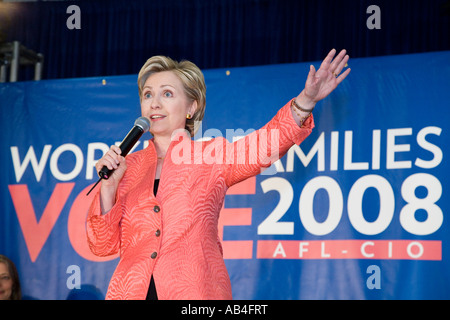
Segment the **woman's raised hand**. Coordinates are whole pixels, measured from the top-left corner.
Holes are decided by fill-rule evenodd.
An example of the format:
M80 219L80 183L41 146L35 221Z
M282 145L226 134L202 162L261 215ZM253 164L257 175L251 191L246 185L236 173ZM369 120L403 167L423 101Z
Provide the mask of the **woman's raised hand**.
M351 70L350 68L346 69L341 75L342 71L347 64L349 57L346 53L346 49L342 50L335 58L336 50L332 49L322 63L318 71L316 71L313 65L310 66L310 70L305 84L305 88L302 93L304 97L309 99L315 103L325 98L347 77Z

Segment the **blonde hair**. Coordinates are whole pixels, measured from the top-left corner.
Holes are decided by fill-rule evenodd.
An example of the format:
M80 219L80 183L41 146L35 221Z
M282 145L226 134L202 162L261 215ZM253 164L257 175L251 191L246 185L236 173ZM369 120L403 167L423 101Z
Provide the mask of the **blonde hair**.
M144 85L149 76L155 73L166 71L172 71L180 79L183 84L185 94L191 102L196 101L197 103L197 109L190 119L186 119L186 124L185 128L193 137L199 126L194 126L194 122L203 120L206 103L206 87L203 73L201 71L194 63L186 60L179 62L175 61L168 57L162 56L154 56L148 59L141 69L138 75L138 85L140 98L142 101L142 94Z

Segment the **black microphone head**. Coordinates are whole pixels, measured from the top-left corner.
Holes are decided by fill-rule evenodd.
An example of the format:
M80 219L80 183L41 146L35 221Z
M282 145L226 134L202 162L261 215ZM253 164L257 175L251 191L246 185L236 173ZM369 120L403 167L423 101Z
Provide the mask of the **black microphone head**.
M138 126L144 131L142 132L147 132L149 130L150 126L150 120L146 117L140 117L135 121L134 125L137 126Z

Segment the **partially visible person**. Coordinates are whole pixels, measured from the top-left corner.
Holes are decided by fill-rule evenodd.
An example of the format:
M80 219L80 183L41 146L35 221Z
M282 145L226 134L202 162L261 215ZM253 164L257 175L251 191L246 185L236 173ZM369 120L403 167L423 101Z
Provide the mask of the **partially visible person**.
M0 255L0 300L21 300L21 288L18 273L16 268L14 264L10 259L3 255Z

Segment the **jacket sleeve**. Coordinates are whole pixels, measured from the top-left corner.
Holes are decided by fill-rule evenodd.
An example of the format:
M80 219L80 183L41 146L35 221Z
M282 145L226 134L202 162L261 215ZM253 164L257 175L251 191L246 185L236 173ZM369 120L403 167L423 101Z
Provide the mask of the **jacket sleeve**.
M100 199L100 188L93 200L88 212L86 224L87 239L91 252L98 256L107 256L115 254L119 252L121 243L121 228L120 224L124 213L126 210L123 199L133 184L135 175L130 168L135 167L137 161L135 155L132 154L127 157L127 170L119 185L116 195L116 201L113 207L107 213L103 214L101 212Z
M115 254L119 251L120 247L121 234L120 227L120 222L122 218L122 208L120 198L116 198L116 202L109 212L102 215L101 213L100 200L100 191L98 191L90 207L87 218L86 229L88 242L91 252L98 256L107 256Z
M261 173L261 169L268 167L273 163L285 155L294 144L298 145L308 137L314 127L314 121L312 113L301 126L297 125L292 115L290 106L292 99L287 104L278 111L274 118L270 121L262 128L233 143L226 142L225 153L226 151L226 183L229 188L235 184L257 174Z

